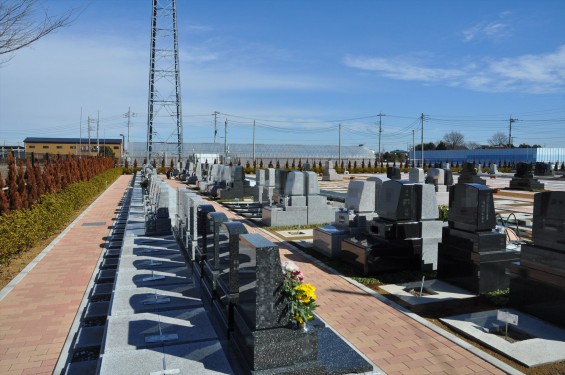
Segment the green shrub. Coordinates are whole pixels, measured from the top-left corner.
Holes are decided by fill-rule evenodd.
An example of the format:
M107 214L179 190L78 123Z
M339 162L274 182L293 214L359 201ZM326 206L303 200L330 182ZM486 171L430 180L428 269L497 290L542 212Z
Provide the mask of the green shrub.
M439 219L445 222L446 221L448 220L448 206L443 204L438 206L439 212Z
M508 305L509 299L509 288L505 288L507 289L500 290L498 289L484 294L484 297L491 303L495 306L500 307L504 307Z
M32 208L13 211L0 217L0 264L8 264L15 255L26 251L68 225L76 216L78 210L83 208L102 192L122 174L122 168L114 168L107 171L86 181L76 183L68 186L61 193L44 195L39 200Z

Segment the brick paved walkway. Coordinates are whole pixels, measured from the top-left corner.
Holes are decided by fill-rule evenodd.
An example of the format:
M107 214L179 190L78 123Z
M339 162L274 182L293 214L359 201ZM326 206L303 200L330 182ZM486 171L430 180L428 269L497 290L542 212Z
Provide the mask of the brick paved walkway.
M67 231L57 238L43 257L0 302L0 374L51 374L54 368L93 273L102 251L101 245L109 231L118 204L132 176L122 176L105 191L71 226Z

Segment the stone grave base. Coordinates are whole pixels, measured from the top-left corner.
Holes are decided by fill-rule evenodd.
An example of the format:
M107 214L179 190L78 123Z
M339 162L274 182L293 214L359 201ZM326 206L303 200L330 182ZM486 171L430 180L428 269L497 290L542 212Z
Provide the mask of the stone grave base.
M328 225L313 229L313 249L317 252L322 254L332 259L339 258L341 255L341 241L352 236L348 229L339 228L332 225Z
M517 310L511 309L504 309L512 314L518 315L518 326L508 324L508 332L509 342L505 337L505 323L497 320L497 310L453 316L439 319L444 323L466 336L474 339L525 366L531 367L565 360L565 330L552 325Z
M379 286L379 288L394 296L410 306L410 310L415 311L423 310L436 303L440 303L441 306L445 306L446 303L455 302L470 302L477 296L466 290L441 280L432 279L430 280L424 280L423 287L421 281L399 284L390 284ZM422 294L419 294L422 287Z

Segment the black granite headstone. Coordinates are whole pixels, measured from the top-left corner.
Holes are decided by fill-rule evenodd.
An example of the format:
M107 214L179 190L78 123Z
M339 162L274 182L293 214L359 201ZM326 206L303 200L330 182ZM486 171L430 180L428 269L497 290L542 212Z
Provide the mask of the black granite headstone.
M552 172L551 164L542 162L535 162L534 174L538 176L549 176L553 175L553 170Z
M377 203L377 212L381 218L392 220L418 220L420 216L418 201L416 191L416 184L403 180L395 180L391 179L391 181L386 181L382 186L380 191L379 200Z
M456 184L450 189L449 210L448 216L449 226L443 228L442 240L438 247L438 279L442 279L477 294L481 294L495 290L508 288L509 282L508 270L512 263L518 260L519 252L506 250L506 235L495 230L496 224L492 189L480 184Z
M392 180L400 180L401 178L401 173L400 168L392 166L393 167L389 166L388 168L387 166L387 178L391 179Z
M449 186L453 185L453 173L451 169L447 168L445 168L444 171L444 185Z
M565 191L553 191L534 194L534 224L532 230L533 244L522 244L520 263L511 268L510 297L510 305L518 309L565 328L565 264Z
M544 189L544 185L534 178L532 171L532 165L528 163L521 163L523 162L517 164L516 168L516 172L513 177L509 184L509 189L514 190L523 190L527 191L542 190Z
M473 163L463 162L458 181L459 184L464 183L474 183L486 185L486 180L485 180L478 176L476 167Z
M565 251L565 192L561 191L554 191L550 192L540 193L534 195L534 203L532 237L534 244L556 250Z
M449 208L448 215L449 227L469 231L489 231L495 228L496 222L493 195L493 191L484 185L478 184L457 184L450 190L449 197Z
M242 223L225 221L221 225L219 229L220 237L228 239L219 243L219 264L217 285L214 291L215 297L212 301L213 311L218 321L221 325L221 329L229 336L233 330L234 320L234 307L239 301L239 265L240 261L239 246L239 235L248 233L246 228ZM246 261L245 256L242 256L242 264Z

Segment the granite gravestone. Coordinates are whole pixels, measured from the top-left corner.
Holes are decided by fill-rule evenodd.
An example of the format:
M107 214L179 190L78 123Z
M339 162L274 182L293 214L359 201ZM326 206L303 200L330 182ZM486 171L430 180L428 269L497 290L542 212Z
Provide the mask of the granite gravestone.
M257 169L256 171L255 188L254 186L253 197L254 201L257 202L263 203L262 198L263 200L263 190L265 186L266 175L266 171L263 169Z
M316 228L313 231L313 249L331 258L339 258L341 255L341 241L361 233L367 232L370 220L377 215L375 211L375 181L350 180L345 200L345 207L335 213L335 220L333 224Z
M170 188L168 184L164 182L159 176L153 176L151 180L150 189L150 205L146 206L145 219L145 235L167 235L172 234L172 226L171 219L169 215L169 192Z
M263 190L263 193L261 201L266 204L271 205L273 201L273 197L276 186L276 170L272 168L268 168L266 171L265 182L265 186Z
M458 181L459 184L466 183L481 184L486 185L486 180L485 180L478 176L477 171L474 164L467 162L463 162Z
M388 166L390 167L387 167L387 178L391 179L392 180L400 180L401 178L401 172L399 167L392 166Z
M316 361L318 354L317 330L313 330L303 334L288 328L290 323L286 299L282 293L282 271L278 247L258 234L241 234L240 239L239 252L246 260L239 263L239 301L234 307L234 320L233 331L230 337L234 347L244 359L247 368L251 371L258 371Z
M557 325L565 328L565 191L553 191L534 194L534 216L532 232L533 243L521 244L520 263L511 266L510 295L510 305L515 308Z
M198 245L199 234L203 231L198 229L199 213L199 207L204 204L204 201L198 196L195 195L190 197L187 202L187 224L188 226L185 238L186 238L185 244L184 246L190 261L196 261L196 252ZM213 206L208 205L208 209L213 209Z
M410 168L409 171L409 181L413 183L424 183L425 181L424 174L424 170L421 168Z
M401 180L390 180L383 183L379 196L377 207L378 216L371 221L370 233L365 236L343 240L341 246L343 260L357 267L366 274L379 271L394 271L411 269L425 271L430 271L436 268L437 260L437 244L439 240L443 223L437 219L439 215L434 187L430 185L416 184Z
M456 184L450 191L449 200L448 227L443 228L442 239L438 249L438 278L449 282L477 294L483 294L498 289L506 289L509 284L508 269L511 263L517 261L520 253L506 249L506 235L495 230L496 222L492 189L480 184Z
M444 183L444 169L438 168L430 168L427 174L426 183L434 184L435 185L439 185Z
M275 172L275 183L272 197L272 201L276 204L280 203L281 198L285 195L285 189L287 177L290 171L283 169L277 169Z
M516 172L510 182L509 187L510 190L523 190L527 191L542 190L544 189L544 184L535 179L532 172L532 167L530 163L520 163L516 164Z
M290 171L286 178L286 184L284 189L285 195L281 196L278 204L268 207L263 207L262 212L262 219L265 224L269 226L280 226L299 225L318 224L330 222L333 220L336 210L328 204L326 197L319 195L319 185L316 174L313 172Z
M241 199L252 194L253 191L249 183L245 178L244 170L242 166L235 166L230 168L231 172L230 181L226 181L225 187L217 190L216 195L221 199Z
M246 228L241 222L236 222L224 221L219 228L220 233L219 238L227 238L227 241L218 242L219 246L219 276L212 301L212 310L221 326L221 329L229 336L233 330L234 318L234 307L239 303L239 264L247 262L248 258L244 255L240 255L239 248L239 235L248 233Z
M488 173L491 177L492 178L496 178L496 177L499 173L497 168L497 164L493 163L490 168Z
M553 176L554 174L552 167L550 163L538 162L535 163L534 171L534 175L539 176Z
M221 235L220 230L220 226L224 223L228 221L228 219L224 213L216 212L211 212L207 214L207 221L208 223L205 236L207 237L206 243L206 257L203 258L202 267L202 273L201 277L202 281L202 295L211 303L212 299L217 298L217 294L215 293L220 273L220 243L228 241L227 237Z
M325 181L340 181L342 180L342 176L336 172L335 168L334 167L333 168L334 164L332 161L325 161L324 164L322 180Z
M197 245L195 251L195 257L194 259L200 269L200 275L201 277L204 266L204 262L207 258L209 226L210 224L208 221L208 213L215 212L214 206L209 204L202 204L197 207L196 212Z
M445 168L444 171L444 185L448 187L448 190L450 186L453 185L453 173L450 168Z

